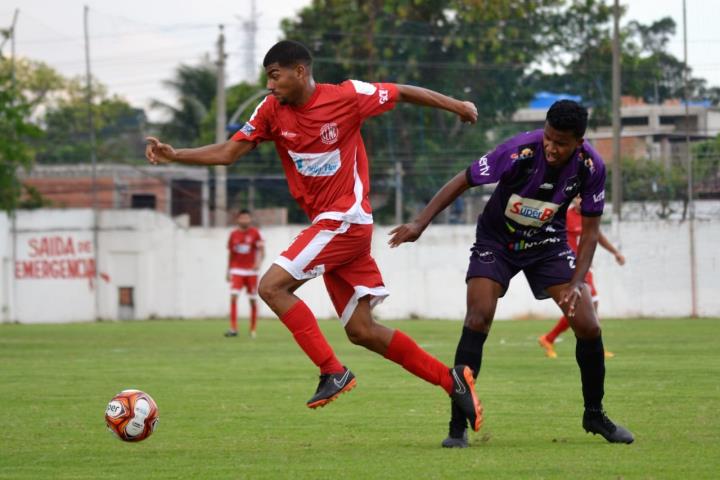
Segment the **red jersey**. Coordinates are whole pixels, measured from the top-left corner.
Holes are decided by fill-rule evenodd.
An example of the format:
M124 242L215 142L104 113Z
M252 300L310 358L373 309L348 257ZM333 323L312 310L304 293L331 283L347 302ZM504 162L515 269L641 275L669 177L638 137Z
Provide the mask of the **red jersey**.
M238 141L251 141L257 144L264 141L273 141L281 159L291 194L314 223L322 219L329 219L369 225L373 222L369 194L369 171L368 160L360 130L364 120L392 109L398 99L398 90L394 84L371 83L349 80L338 85L328 84L317 84L314 92L306 104L300 107L282 105L272 94L264 98L247 122L231 139Z
M258 249L263 246L263 240L258 229L250 226L247 230L235 229L230 235L228 242L228 249L230 253L229 264L229 270L232 275L257 275L257 271L254 268L257 256Z
M582 232L582 216L572 205L567 209L566 220L567 242L573 251L577 254L578 248L579 238Z

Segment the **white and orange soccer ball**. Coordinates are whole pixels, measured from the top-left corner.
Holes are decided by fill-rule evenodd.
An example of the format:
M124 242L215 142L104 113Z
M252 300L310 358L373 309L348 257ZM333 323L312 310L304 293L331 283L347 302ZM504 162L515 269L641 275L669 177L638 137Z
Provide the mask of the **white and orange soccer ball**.
M138 442L147 438L155 431L159 418L157 405L150 395L140 390L130 389L121 392L111 399L106 408L105 415L106 424L110 432L123 441L132 442Z

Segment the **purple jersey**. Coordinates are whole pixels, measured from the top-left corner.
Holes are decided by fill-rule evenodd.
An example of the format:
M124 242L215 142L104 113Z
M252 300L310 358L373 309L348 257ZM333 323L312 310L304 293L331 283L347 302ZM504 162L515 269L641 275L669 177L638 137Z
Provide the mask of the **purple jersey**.
M602 216L604 205L604 190L606 175L604 163L599 155L586 140L567 163L555 169L547 164L543 147L543 129L516 135L469 166L466 172L468 183L473 186L498 182L497 186L478 221L477 237L499 242L513 251L520 251L535 247L562 244L566 241L565 218L568 205L575 196L581 195L581 215L586 216Z

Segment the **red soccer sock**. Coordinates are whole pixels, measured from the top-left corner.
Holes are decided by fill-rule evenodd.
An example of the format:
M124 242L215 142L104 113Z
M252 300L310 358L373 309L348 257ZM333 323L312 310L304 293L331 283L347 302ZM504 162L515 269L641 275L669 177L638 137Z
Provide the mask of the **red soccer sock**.
M549 333L544 336L549 342L553 343L558 336L569 328L569 324L566 317L562 316L553 328Z
M418 346L414 340L399 330L395 330L392 338L385 355L386 358L400 365L408 371L418 377L423 379L432 384L441 386L449 395L452 391L453 383L450 373L449 368L437 359Z
M237 331L237 303L236 299L232 299L231 301L230 314L230 329L233 331Z
M291 332L295 340L301 348L312 361L315 365L319 367L322 374L331 373L339 373L343 371L344 367L335 356L334 352L321 331L314 315L304 302L300 300L291 307L280 319Z
M257 306L256 302L251 302L250 307L250 331L253 332L256 330L257 320Z

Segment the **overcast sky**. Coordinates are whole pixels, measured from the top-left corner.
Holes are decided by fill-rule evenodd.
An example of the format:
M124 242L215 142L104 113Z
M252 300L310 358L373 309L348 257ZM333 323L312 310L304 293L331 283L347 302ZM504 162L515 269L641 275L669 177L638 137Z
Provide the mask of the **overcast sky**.
M250 17L251 0L205 0L197 2L182 2L166 0L84 0L5 0L0 7L0 29L11 25L14 8L20 11L17 27L16 55L42 60L66 75L84 74L85 68L83 36L83 4L90 7L91 54L93 73L114 93L120 94L136 106L147 107L150 98L173 101L160 81L172 77L173 69L181 62L194 63L204 54L214 55L219 23L225 24L228 80L229 85L245 78L247 46L246 38L242 31L242 23ZM717 24L720 0L687 0L688 20L688 58L695 75L708 79L711 84L720 86L720 29ZM281 35L279 24L281 19L295 15L310 0L259 0L256 7L259 15L254 68L258 69L264 53ZM670 46L672 53L682 59L682 0L621 0L629 9L624 22L634 19L647 23L665 16L672 16L678 24L677 34ZM7 55L10 51L7 43L2 51Z

